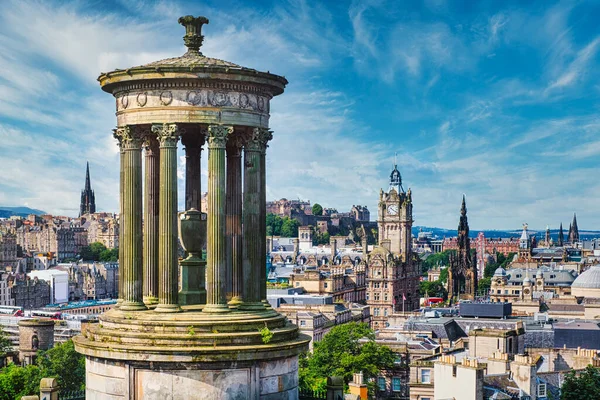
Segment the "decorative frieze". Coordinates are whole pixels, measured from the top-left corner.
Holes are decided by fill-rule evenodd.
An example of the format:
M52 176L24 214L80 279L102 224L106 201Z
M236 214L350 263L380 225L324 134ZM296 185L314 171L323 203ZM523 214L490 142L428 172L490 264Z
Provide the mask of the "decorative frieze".
M259 94L219 89L212 89L197 87L193 87L188 89L180 89L166 90L162 89L150 90L123 91L118 95L116 105L117 112L142 108L162 107L166 106L173 107L190 107L188 106L207 108L232 108L264 114L269 114L269 102L270 98L268 94Z

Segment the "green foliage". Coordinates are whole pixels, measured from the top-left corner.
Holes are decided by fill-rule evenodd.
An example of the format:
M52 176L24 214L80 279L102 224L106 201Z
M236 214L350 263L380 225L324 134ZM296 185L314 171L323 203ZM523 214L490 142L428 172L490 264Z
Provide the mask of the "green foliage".
M8 336L1 326L0 327L0 356L4 356L7 352L11 351L13 347L12 343L8 337Z
M261 338L262 336L262 341L264 344L268 344L271 340L274 334L273 333L266 325L265 327L260 330Z
M36 365L30 365L23 367L13 364L11 364L0 371L0 400L10 400L19 399L23 396L39 394L39 388L40 380L44 377L40 368Z
M578 374L574 371L570 371L567 375L561 389L561 400L593 400L600 399L600 369L588 365L584 371Z
M448 278L448 268L445 268L440 271L439 281L444 284L447 282Z
M491 286L491 278L489 277L485 278L485 277L478 281L478 292L482 294L486 294L488 293Z
M267 232L268 236L298 237L298 228L300 224L297 220L287 217L281 217L277 215L273 214L268 214L266 218Z
M324 215L323 214L323 208L320 204L316 203L312 206L312 214L318 216Z
M316 231L313 235L313 245L317 245L321 244L326 245L324 244L329 244L330 239L330 235L328 232L322 233L318 231Z
M323 338L320 342L314 343L314 350L312 354L305 355L300 358L300 366L299 375L301 388L313 390L323 389L326 384L326 376L341 376L347 384L352 378L353 374L362 371L367 381L378 375L380 370L393 368L396 356L388 347L376 344L374 333L366 323L351 322L335 326ZM363 338L367 340L362 343L358 343Z
M38 352L37 365L30 365L23 367L12 364L0 370L0 400L9 400L18 399L23 396L39 394L39 385L42 378L52 377L57 378L61 391L73 391L85 389L85 357L75 351L72 339L64 343L58 344L52 349Z
M484 278L492 277L497 268L501 268L506 269L510 263L513 259L516 253L510 253L506 256L503 254L498 252L496 255L496 261L487 263L484 272Z
M109 249L100 242L96 242L82 248L80 256L85 261L95 261L110 262L114 262L118 261L118 248L113 249Z
M53 348L46 351L40 351L37 359L37 363L41 370L44 377L53 377L57 378L61 390L70 391L82 390L85 386L85 357L75 351L73 341L69 340L63 343L55 345Z
M422 261L422 271L426 276L427 271L433 268L440 266L449 266L449 257L452 252L456 252L453 250L446 250L439 253L429 255L426 259Z
M427 294L430 297L441 297L445 299L447 298L447 292L443 285L441 281L437 280L438 281L424 281L420 282L419 289L419 293L422 298Z
M297 237L298 235L298 228L300 224L296 219L292 219L287 217L284 217L281 229L281 236L284 237Z

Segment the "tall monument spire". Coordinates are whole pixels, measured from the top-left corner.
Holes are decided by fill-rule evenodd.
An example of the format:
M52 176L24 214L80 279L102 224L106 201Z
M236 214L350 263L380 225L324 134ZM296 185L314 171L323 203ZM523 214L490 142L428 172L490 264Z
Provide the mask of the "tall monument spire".
M95 198L94 192L91 188L91 183L89 169L89 161L86 164L86 174L84 190L83 189L81 194L80 211L80 217L86 214L96 213Z
M561 221L558 237L558 243L557 243L559 247L562 247L564 244L564 239L563 226Z
M573 244L574 243L579 241L579 235L577 223L576 215L574 212L573 220L570 227L568 241Z

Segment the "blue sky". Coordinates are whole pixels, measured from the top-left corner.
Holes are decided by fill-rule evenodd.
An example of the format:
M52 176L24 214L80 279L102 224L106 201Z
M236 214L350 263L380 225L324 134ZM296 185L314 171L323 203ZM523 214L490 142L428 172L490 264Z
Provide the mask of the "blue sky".
M557 227L561 221L567 226L576 211L580 228L597 229L600 219L597 211L600 183L596 178L600 149L599 86L600 2L525 2L391 1L156 1L105 1L64 2L4 1L0 21L0 205L26 205L57 214L76 216L85 172L85 160L89 160L98 209L108 211L118 210L118 151L111 133L115 123L113 97L101 91L96 80L99 73L184 54L183 29L176 21L181 14L205 15L211 22L204 29L203 54L286 76L290 82L286 92L272 102L271 126L275 134L268 153L268 198L302 198L344 211L354 204L368 204L375 219L379 188L386 187L396 151L405 187L412 188L415 224L451 228L457 226L462 193L466 194L472 229L518 229L524 221L534 228Z

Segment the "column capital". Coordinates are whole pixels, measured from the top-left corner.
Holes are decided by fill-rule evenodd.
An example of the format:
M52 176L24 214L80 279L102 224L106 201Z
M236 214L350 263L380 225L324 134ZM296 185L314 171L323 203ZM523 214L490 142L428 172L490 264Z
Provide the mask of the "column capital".
M204 144L206 140L205 136L201 130L197 131L186 132L186 134L182 134L181 137L182 144L185 146L186 150L191 149L197 149L201 150L201 149Z
M241 152L245 142L243 134L236 133L229 136L226 146L227 153L228 157L241 157Z
M166 123L162 124L152 124L151 131L156 134L161 148L166 147L176 147L179 136L185 132L185 131L176 124L169 124Z
M209 148L216 149L225 149L228 137L228 136L232 134L234 130L233 126L219 125L208 125L208 138Z
M272 131L266 128L254 128L250 133L246 139L245 148L250 151L256 151L264 153L268 147L267 143L272 139Z
M154 155L158 154L159 146L159 144L156 136L149 134L144 137L143 145L145 152L146 150L147 155Z
M122 127L117 127L113 132L113 136L119 140L119 144L122 150L140 150L145 136L144 131L141 127L127 125Z

